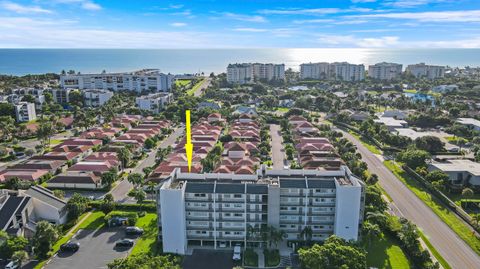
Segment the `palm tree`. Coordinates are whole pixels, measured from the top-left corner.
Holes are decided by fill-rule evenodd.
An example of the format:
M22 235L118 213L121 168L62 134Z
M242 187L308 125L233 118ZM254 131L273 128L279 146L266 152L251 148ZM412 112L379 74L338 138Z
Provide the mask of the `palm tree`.
M14 252L11 258L12 258L12 261L16 262L18 264L19 268L21 268L23 263L29 259L28 254L27 252L23 250L19 250L19 251Z
M127 167L132 155L130 151L126 148L121 148L118 152L118 157L122 164L122 170Z
M379 211L376 211L372 212L367 212L366 215L366 220L368 220L368 222L379 225L381 227L385 227L387 223L388 219L388 217L383 213Z
M368 247L370 247L372 239L375 237L379 236L381 233L380 227L376 224L373 224L367 221L366 223L365 221L362 227L362 235L367 239L368 245Z
M302 230L300 234L300 237L306 241L307 245L309 245L311 240L312 240L313 234L313 232L310 226L305 226Z

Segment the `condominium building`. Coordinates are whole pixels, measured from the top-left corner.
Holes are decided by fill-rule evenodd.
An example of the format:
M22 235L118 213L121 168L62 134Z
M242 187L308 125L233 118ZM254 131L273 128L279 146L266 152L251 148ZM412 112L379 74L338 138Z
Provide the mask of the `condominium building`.
M323 63L308 63L300 65L300 79L326 79L330 80L353 81L360 81L364 79L365 73L365 68L363 64L358 65L345 62L341 62L329 63L321 62Z
M113 97L114 93L108 90L94 89L90 89L92 90L86 90L82 92L84 97L84 105L88 107L97 107L101 106L106 103L109 99Z
M146 96L141 96L136 98L136 103L138 107L142 110L145 110L150 111L154 113L158 113L163 109L173 100L173 95L170 93L153 93L155 94L144 95Z
M126 73L112 73L90 74L68 74L60 76L60 81L61 87L66 88L91 89L100 89L114 91L118 91L125 90L139 92L145 91L158 92L165 92L170 90L174 79L174 75L161 73L156 69L146 69L138 71Z
M65 88L61 89L51 89L52 97L53 95L53 100L57 103L61 104L65 104L69 103L69 98L70 92L74 91L74 89L68 88Z
M183 173L177 168L157 191L157 198L159 237L162 241L163 251L169 253L185 254L188 246L209 246L215 249L219 247L260 243L261 239L249 234L252 229L269 225L286 232L288 242L302 240L301 233L307 227L313 231L312 240L323 241L333 234L348 240L357 240L363 216L364 204L364 183L353 175L345 165L336 170L266 170L265 166L252 175L208 173L204 174Z
M402 64L392 63L382 62L374 65L370 65L368 69L368 76L375 79L382 80L390 80L395 79L400 77L402 73Z
M26 122L31 121L36 119L36 114L35 105L34 103L24 102L17 102L19 103L15 104L15 108L16 118L17 122Z
M427 65L424 63L420 63L418 64L408 65L405 71L413 75L418 78L424 77L430 79L432 79L444 77L445 73L445 67L443 66Z
M240 64L229 64L227 68L227 82L232 83L240 84L251 83L257 80L265 80L269 81L274 80L281 80L285 79L285 64L275 64L267 63L269 64L255 63L242 63Z
M34 97L35 101L35 108L37 109L41 109L45 101L45 97L44 94L45 90L44 89L30 88L17 88L19 89L14 89L12 90L12 94L18 95L18 100L22 99L24 95L30 95Z

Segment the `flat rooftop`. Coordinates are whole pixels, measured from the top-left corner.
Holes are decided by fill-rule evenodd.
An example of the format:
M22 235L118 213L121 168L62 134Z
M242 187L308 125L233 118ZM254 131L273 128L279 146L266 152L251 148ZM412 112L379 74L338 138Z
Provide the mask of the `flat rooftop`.
M471 173L471 174L476 176L480 176L480 163L479 163L464 159L460 160L454 159L456 160L449 160L445 162L435 162L431 164L433 166L440 170L444 171L445 172L466 172Z

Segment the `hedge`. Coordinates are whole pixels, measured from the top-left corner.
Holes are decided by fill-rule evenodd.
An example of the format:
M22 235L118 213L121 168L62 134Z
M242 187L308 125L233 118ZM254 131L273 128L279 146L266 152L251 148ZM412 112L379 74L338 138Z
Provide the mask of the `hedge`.
M128 222L129 226L134 226L136 223L138 219L138 214L135 212L116 211L112 211L104 217L104 220L108 227L109 221L110 219L114 217L124 217L128 218Z
M151 213L155 213L156 211L156 204L154 203L149 203L133 204L129 204L115 203L115 209L119 210L132 211L138 211L136 212L146 211ZM103 202L104 201L89 201L89 206L93 208L100 208L100 207Z

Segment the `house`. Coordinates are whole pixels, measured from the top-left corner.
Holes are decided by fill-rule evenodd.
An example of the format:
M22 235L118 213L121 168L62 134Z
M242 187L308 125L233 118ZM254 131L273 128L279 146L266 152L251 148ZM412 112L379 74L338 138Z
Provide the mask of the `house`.
M310 133L310 134L314 133L318 133L318 129L313 125L310 123L306 121L296 125L295 126L294 128L297 133Z
M64 173L56 176L47 182L47 188L57 188L78 189L98 189L103 187L100 176L91 171L68 171Z
M406 112L398 110L387 110L382 113L381 113L380 117L389 117L394 118L398 120L405 120L408 116L408 114Z
M253 116L249 114L241 114L238 120L241 123L245 123L252 122L253 120Z
M387 127L390 132L392 132L399 128L404 128L408 127L408 123L404 120L398 120L392 117L381 117L378 119L374 119L374 122L381 124L383 124Z
M460 186L471 185L476 187L480 187L480 163L474 162L470 160L462 159L454 159L441 162L433 162L429 165L428 170L431 171L439 170L445 173L449 176L450 182L451 184Z
M50 160L69 161L75 162L81 159L81 152L79 151L70 151L66 152L58 151L52 151L46 153L42 155L34 156L30 159L33 160Z
M48 170L34 169L14 169L8 168L1 171L0 172L0 183L4 183L9 180L13 178L17 178L24 181L37 182L39 181L50 172L46 171Z
M225 121L224 120L221 115L220 113L213 113L209 115L208 115L207 119L208 123L219 122Z
M293 106L295 102L294 100L290 99L286 99L282 100L279 100L279 105L280 107L289 108L293 107Z
M472 129L476 131L480 131L480 121L473 118L458 118L456 122L460 124L465 125Z
M11 169L18 169L39 170L44 170L53 175L57 173L62 171L66 166L66 162L61 160L36 159L30 159L26 161L9 167Z
M13 195L5 191L0 191L0 230L7 232L9 235L18 236L23 236L30 237L34 232L34 226L30 219L34 211L32 198L27 196L19 196Z
M457 85L453 84L451 85L444 85L434 86L432 89L433 92L441 93L445 93L453 91L457 91L459 87Z
M307 122L307 119L302 116L296 115L292 115L294 116L290 116L288 120L289 120L290 124L295 125L300 124L304 122Z
M200 102L197 106L198 110L199 109L209 108L215 110L219 110L221 107L218 103L214 102Z
M96 174L100 175L109 171L112 169L117 169L118 172L119 168L120 163L117 161L118 162L113 162L105 160L102 161L98 160L88 161L84 160L75 164L68 169L68 171L76 171L93 172Z
M367 120L370 116L370 114L366 112L362 111L357 111L359 112L355 112L349 116L354 121L363 121Z
M66 201L63 200L56 197L51 190L45 188L38 185L32 187L25 191L21 191L22 196L27 196L32 198L34 211L35 221L36 222L43 220L56 224L65 224L67 221L67 216L68 210Z
M258 116L258 114L256 110L256 108L253 108L245 106L240 106L236 108L236 110L231 114L236 115L247 114L253 116Z

